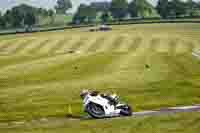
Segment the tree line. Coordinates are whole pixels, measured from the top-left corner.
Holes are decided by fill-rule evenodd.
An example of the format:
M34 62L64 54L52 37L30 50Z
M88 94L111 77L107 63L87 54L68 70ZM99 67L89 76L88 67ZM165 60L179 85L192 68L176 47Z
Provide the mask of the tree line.
M156 8L161 17L164 18L170 17L191 16L191 17L200 16L200 1L199 3L192 0L187 0L186 2L178 0L170 0L172 1L166 0L159 0L157 5Z
M168 18L185 17L189 16L194 17L200 16L200 2L196 2L192 0L188 0L184 1L180 0L158 0L156 7L152 5L146 0L133 0L129 2L126 0L111 0L111 2L101 2L91 3L90 5L82 4L79 6L77 11L73 17L72 23L78 24L83 23L90 23L100 21L104 23L110 20L120 20L130 18L140 18L153 17L164 18L164 19ZM51 18L52 24L55 18L55 14L65 14L73 6L71 0L57 0L57 3L54 9L49 9L37 8L29 5L23 4L14 7L8 10L4 13L0 13L0 28L26 27L30 28L38 23L39 18L47 16Z
M94 22L98 16L100 18L102 22L105 22L111 19L118 20L124 19L127 18L135 18L156 17L165 18L188 17L186 16L195 17L200 16L200 2L196 2L192 0L183 1L181 0L158 0L157 4L155 7L152 5L146 0L131 0L133 1L129 2L126 0L112 0L109 4L111 5L110 6L106 8L102 8L102 10L97 9L97 7L94 7L92 4L90 5L81 4L78 9L75 15L74 14L73 22L76 23L83 23Z
M39 20L39 17L50 17L52 22L54 21L54 17L55 13L61 14L65 14L68 9L72 8L72 4L70 0L57 0L57 3L55 7L55 10L51 9L37 8L29 5L23 4L16 6L11 9L7 10L4 14L0 12L0 28L16 28L20 27L27 28L31 28L32 26L37 24Z

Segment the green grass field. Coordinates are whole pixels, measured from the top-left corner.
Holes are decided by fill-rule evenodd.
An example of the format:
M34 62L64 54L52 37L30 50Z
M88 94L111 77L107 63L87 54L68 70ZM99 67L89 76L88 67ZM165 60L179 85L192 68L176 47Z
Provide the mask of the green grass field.
M200 104L200 60L192 55L192 51L200 49L200 24L151 24L148 25L113 26L113 31L107 32L90 32L87 28L39 33L27 34L4 36L0 37L0 123L3 122L37 119L47 117L62 117L66 116L69 103L72 107L72 114L78 116L83 114L79 93L84 88L94 88L101 91L110 92L116 92L121 96L123 100L131 104L136 111L155 109L171 106ZM169 126L173 129L164 132L180 132L184 129L184 125L193 121L199 121L198 113L166 117L146 118L119 120L113 120L113 124L105 121L97 121L97 126L94 121L80 122L76 125L75 122L69 122L57 127L29 130L31 132L51 132L52 128L59 132L69 131L77 132L83 130L86 132L95 132L94 129L90 131L86 128L95 127L99 133L108 124L108 131L113 132L117 131L120 124L120 133L126 128L125 132L143 132L147 131L152 132L161 132ZM200 128L198 124L196 128L189 128L193 133ZM2 129L2 131L11 131L16 129ZM19 132L28 130L20 127ZM126 125L133 121L133 125ZM151 124L147 124L149 120Z

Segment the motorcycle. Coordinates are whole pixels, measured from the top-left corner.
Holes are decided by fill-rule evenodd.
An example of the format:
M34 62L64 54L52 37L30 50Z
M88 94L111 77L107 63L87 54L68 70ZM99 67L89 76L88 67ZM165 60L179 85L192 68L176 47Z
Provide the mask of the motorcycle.
M88 94L84 97L83 101L84 111L89 114L92 118L98 118L96 119L107 118L116 117L127 116L131 116L132 114L132 109L129 105L119 102L119 97L115 95L109 96L104 96L99 94L95 95Z

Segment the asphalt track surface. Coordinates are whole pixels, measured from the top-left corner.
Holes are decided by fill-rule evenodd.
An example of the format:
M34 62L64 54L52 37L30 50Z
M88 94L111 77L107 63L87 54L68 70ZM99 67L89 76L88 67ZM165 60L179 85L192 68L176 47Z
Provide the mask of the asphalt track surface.
M25 121L14 121L6 123L0 123L0 129L3 128L8 128L25 127L47 127L45 126L51 127L55 127L60 125L68 121L77 121L92 120L96 120L92 118L87 116L67 116L65 117L57 118L55 117L43 118L35 120ZM165 108L157 110L148 111L138 112L133 112L132 117L138 117L155 116L164 115L187 112L199 112L200 114L200 105L193 105L195 106L191 106L173 107ZM115 117L111 118L105 118L108 119L120 119L131 118L129 117Z
M160 115L165 114L177 113L184 112L200 112L200 105L197 105L193 106L189 106L177 107L165 108L158 110L152 111L136 112L133 113L133 117L146 116Z

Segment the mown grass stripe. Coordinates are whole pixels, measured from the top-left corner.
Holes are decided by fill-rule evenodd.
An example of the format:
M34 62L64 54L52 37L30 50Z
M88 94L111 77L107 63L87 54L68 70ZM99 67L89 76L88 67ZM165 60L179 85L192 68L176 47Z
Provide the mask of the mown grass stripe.
M53 48L51 47L55 47L55 45L62 39L60 37L54 38L56 37L52 37L48 44L49 45L44 45L39 51L38 53L43 54L49 54L49 50Z
M2 43L6 40L4 39L0 39L0 45L2 45Z
M128 52L128 48L129 48L132 42L131 37L130 37L126 35L126 37L124 34L123 38L124 36L123 42L122 46L121 44L117 51L120 52Z
M101 46L104 42L106 38L107 37L103 36L101 37L100 37L97 39L96 40L88 49L87 52L96 52Z
M198 41L199 40L194 41L196 40L192 41L194 42L193 45L194 43L194 47L193 51L200 51L200 40Z
M169 47L169 54L173 56L176 55L176 50L177 44L179 41L179 39L177 38L172 38L174 39L170 39L168 43Z
M191 53L192 53L195 48L194 43L193 41L184 41L183 45L186 45L186 52Z
M29 39L27 40L26 40L17 47L10 53L14 54L18 54L19 52L24 50L28 45L29 44L33 43L35 40L33 39Z
M42 41L39 45L33 48L29 51L29 53L33 54L37 54L35 53L39 52L40 49L46 45L47 45L48 41L49 42L51 41L48 39L43 41Z
M10 47L6 49L6 51L9 55L13 55L13 51L18 47L21 45L22 42L23 44L24 40L20 38L21 39L16 39L16 41L12 43Z
M110 35L112 36L107 36L104 42L105 43L102 43L101 47L97 50L95 51L98 52L112 52L110 51L109 50L113 42L117 36L115 35Z
M120 50L119 49L122 44L123 46L123 41L126 39L122 36L118 36L120 37L115 38L110 46L107 50L112 51Z
M23 55L17 56L19 55L15 56L12 56L0 58L0 67L1 69L9 66L22 64L32 62L38 60L44 59L50 57L45 54L43 55L29 56Z
M71 38L67 43L63 43L65 44L55 52L59 54L63 53L67 53L71 52L70 49L73 45L79 41L80 41L80 37L78 36L71 36Z
M34 71L43 70L46 68L63 63L64 59L69 60L76 58L79 58L79 56L77 57L71 57L64 55L48 55L44 55L44 58L38 56L38 54L31 56L34 57L35 55L35 58L40 57L37 59L32 60L23 62L15 63L17 64L8 65L8 66L1 69L0 70L0 78L1 76L1 75L5 75L5 73L8 77L17 76L15 75L20 75L22 74L21 71L24 75L26 73L33 73Z
M3 44L0 48L0 52L4 52L5 49L9 47L10 46L6 43L7 44Z
M51 54L55 54L56 52L57 51L63 48L63 46L69 42L71 40L69 38L65 38L60 40L55 44L55 46L50 49L49 52Z
M75 51L73 52L78 51L79 51L81 46L85 44L83 43L87 43L87 38L83 37L84 38L80 38L80 40L72 45L69 49L69 51Z
M129 52L134 52L138 49L142 42L142 38L140 37L135 37L137 38L133 38L132 41L132 42L128 49Z
M4 44L0 44L3 46L0 46L0 52L6 52L6 48L7 50L10 46L11 48L12 43L16 41L17 40L14 39L6 41Z
M47 65L44 65L44 68L36 69L35 69L31 71L23 72L23 74L11 75L7 81L3 83L0 83L0 86L5 87L11 87L14 85L33 85L36 83L46 83L50 81L54 82L57 81L62 81L64 80L70 82L68 81L79 80L85 80L86 78L90 78L94 77L98 75L103 75L102 71L97 71L100 69L104 70L104 72L104 73L108 73L105 70L106 70L108 65L110 65L113 61L118 59L118 55L109 54L105 55L104 55L98 54L100 55L93 55L67 60L62 58L58 64L53 61ZM96 60L97 61L99 62L97 64ZM45 64L43 63L41 62L41 64Z
M199 40L195 42L194 45L195 48L193 49L200 51L200 40Z
M160 38L152 38L150 42L150 44L149 51L152 52L156 52L158 47L159 47L161 39L160 41Z
M80 48L79 48L81 53L87 53L89 48L91 47L92 44L93 46L93 42L94 44L99 36L91 36L91 39L87 39L87 40L83 45L82 44Z

